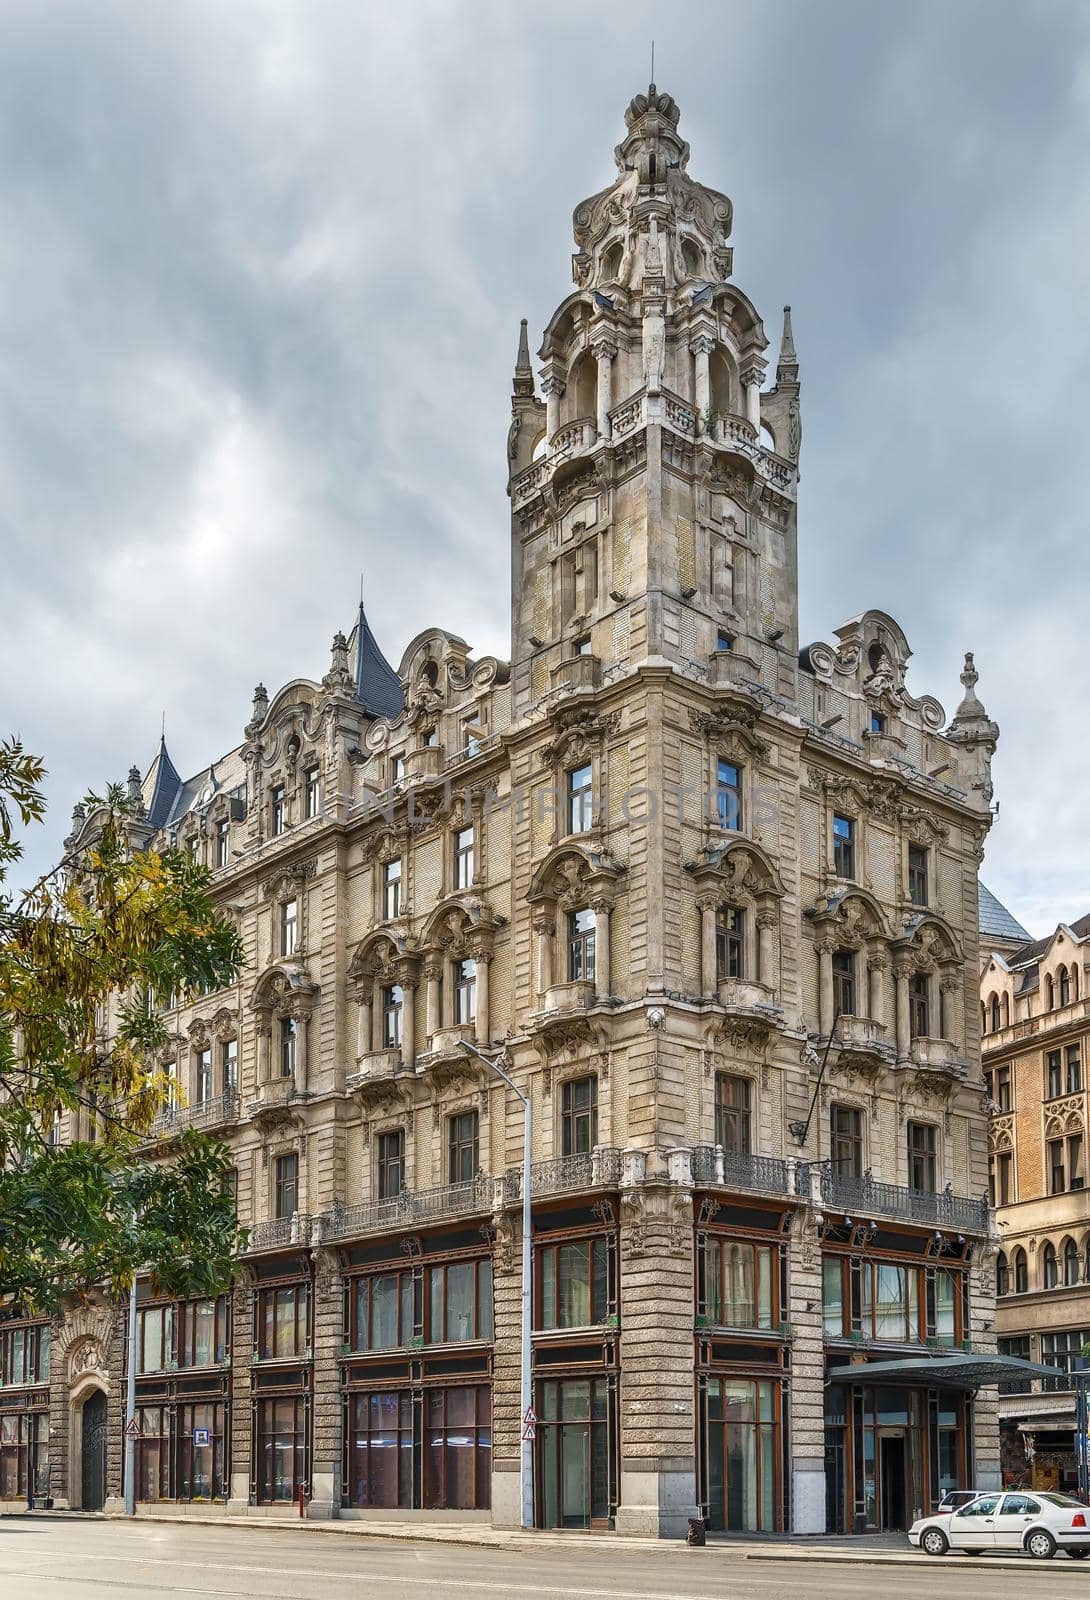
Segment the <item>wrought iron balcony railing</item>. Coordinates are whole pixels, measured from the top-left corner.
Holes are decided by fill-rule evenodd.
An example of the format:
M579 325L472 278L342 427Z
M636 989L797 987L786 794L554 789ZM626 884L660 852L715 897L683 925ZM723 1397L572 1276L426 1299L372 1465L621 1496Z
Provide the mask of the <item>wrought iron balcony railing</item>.
M798 1194L804 1198L809 1192L808 1167L806 1163L727 1150L721 1146L696 1146L691 1154L694 1185L720 1187L732 1190L780 1195Z
M591 1151L532 1163L531 1172L531 1199L603 1188L619 1187L623 1170L623 1153L619 1148L600 1146ZM504 1198L509 1204L519 1200L522 1194L522 1173L519 1167L508 1168L504 1178Z
M156 1115L150 1131L151 1137L165 1137L188 1128L205 1129L228 1125L237 1121L240 1113L240 1098L237 1091L230 1091L222 1095L183 1107L166 1108Z
M294 1245L308 1245L311 1239L313 1219L308 1215L296 1212L290 1217L269 1219L256 1224L251 1228L248 1252Z
M989 1204L987 1200L955 1195L949 1185L942 1192L930 1193L875 1180L868 1172L858 1177L835 1172L824 1162L821 1168L821 1191L824 1204L849 1213L858 1213L862 1219L874 1214L977 1233L989 1233Z
M395 1197L351 1206L336 1203L322 1219L322 1238L342 1238L442 1221L460 1216L486 1214L491 1210L494 1179L479 1173L475 1178L466 1182L417 1191L405 1190Z

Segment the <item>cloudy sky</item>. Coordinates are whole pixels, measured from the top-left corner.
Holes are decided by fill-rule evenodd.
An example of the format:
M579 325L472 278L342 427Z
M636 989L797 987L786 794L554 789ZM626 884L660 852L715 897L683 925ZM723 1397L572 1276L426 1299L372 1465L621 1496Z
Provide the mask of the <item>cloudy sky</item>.
M659 85L679 99L695 175L733 196L735 275L776 329L781 303L791 300L805 391L800 546L802 638L827 638L840 621L872 605L895 613L915 650L909 685L955 706L963 650L976 649L981 698L1003 729L996 774L1001 810L983 876L1035 934L1090 908L1090 848L1085 821L1090 762L1081 665L1087 602L1085 439L1090 231L1090 7L1081 0L772 0L520 6L487 0L0 0L0 530L4 597L0 721L47 759L51 815L27 867L43 866L59 848L77 794L151 760L164 710L170 751L186 774L240 740L254 685L324 672L333 631L350 627L361 570L374 629L393 662L418 628L440 623L483 650L506 655L508 518L504 449L519 316L538 331L570 286L571 207L610 180L628 98L646 84L653 35Z

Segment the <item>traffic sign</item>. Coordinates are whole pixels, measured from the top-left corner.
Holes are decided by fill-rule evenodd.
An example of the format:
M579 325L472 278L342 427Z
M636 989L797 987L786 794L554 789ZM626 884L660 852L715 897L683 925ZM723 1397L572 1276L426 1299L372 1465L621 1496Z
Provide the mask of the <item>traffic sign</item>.
M526 1411L523 1418L523 1425L521 1437L523 1441L533 1441L536 1437L536 1429L537 1417L531 1405Z
M193 1443L194 1447L207 1447L210 1443L210 1430L203 1428L195 1428L193 1431Z
M138 1419L134 1416L126 1425L124 1431L124 1438L129 1439L136 1440L140 1439L141 1435L140 1425Z

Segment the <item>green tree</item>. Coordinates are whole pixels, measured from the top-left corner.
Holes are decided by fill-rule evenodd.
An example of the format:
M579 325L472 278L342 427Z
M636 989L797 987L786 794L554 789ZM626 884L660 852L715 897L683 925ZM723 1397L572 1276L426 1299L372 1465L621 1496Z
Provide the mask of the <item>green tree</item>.
M160 1010L173 995L186 996L232 983L242 962L239 935L211 900L208 873L180 851L152 851L138 804L121 785L87 797L85 843L23 894L6 887L10 870L23 856L17 828L41 822L45 811L42 763L13 739L0 742L0 1295L34 1312L56 1311L65 1301L103 1283L118 1294L138 1270L148 1270L157 1287L172 1295L216 1292L228 1287L244 1236L236 1224L228 1150L192 1129L160 1149L151 1140L155 1115L168 1103L169 1081L155 1063L168 1038ZM56 1116L85 1109L98 1130L94 1141L54 1145L50 1136ZM109 1035L99 1025L109 1015Z

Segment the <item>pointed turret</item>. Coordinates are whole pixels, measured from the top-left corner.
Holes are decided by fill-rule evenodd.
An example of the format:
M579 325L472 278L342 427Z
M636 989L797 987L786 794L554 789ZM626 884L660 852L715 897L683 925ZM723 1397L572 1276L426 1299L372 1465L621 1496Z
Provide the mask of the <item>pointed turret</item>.
M779 358L776 371L777 384L798 383L799 369L793 337L791 314L791 307L788 303L783 309L783 325Z
M165 742L165 736L161 735L159 748L143 780L142 793L149 826L154 832L163 827L171 814L182 786L182 781L170 758Z
M947 732L948 739L961 745L975 761L975 776L971 787L982 794L984 801L990 804L993 792L990 764L996 749L999 733L998 725L989 718L976 692L976 687L979 677L972 652L966 652L960 678L965 692Z
M523 318L520 325L520 332L513 384L513 393L517 398L534 397L534 380L529 351L528 332L528 320Z
M355 686L357 698L373 716L396 717L404 707L404 693L396 673L387 661L371 631L361 598L354 635L355 655Z

